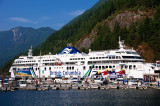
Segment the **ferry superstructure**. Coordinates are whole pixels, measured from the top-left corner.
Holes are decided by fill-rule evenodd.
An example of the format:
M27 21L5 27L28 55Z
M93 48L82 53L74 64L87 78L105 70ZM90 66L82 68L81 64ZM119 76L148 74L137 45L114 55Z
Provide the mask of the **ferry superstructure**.
M145 74L146 75L157 75L154 70L158 70L157 67L149 63L145 63L145 60L141 58L141 57L135 50L131 49L125 49L124 41L121 41L119 37L119 49L115 50L94 51L89 50L88 54L80 52L80 51L73 47L67 46L69 47L64 48L61 52L55 55L50 54L41 56L33 56L32 53L32 49L33 48L29 49L28 56L20 56L17 60L16 58L9 72L11 73L11 78L14 78L26 76L30 76L40 78L45 77L45 78L49 77L53 78L60 77L70 78L71 77L79 77L83 78L86 77L90 77L94 74L101 72L102 73L106 70L114 71L116 76L118 72L122 70L122 69L125 70L125 74L127 78L144 79ZM102 74L104 78L109 76L108 75L104 75Z

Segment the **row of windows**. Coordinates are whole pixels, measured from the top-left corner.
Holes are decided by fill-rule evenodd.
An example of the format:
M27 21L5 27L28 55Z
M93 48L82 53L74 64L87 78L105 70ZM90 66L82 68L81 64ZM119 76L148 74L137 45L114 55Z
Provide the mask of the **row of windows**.
M132 63L137 62L142 62L140 61L135 61L131 60L129 61L125 60L121 61L116 60L118 61L88 61L88 65L93 64L103 64L116 63L129 63L134 62Z
M70 58L70 60L85 60L85 58Z
M38 64L17 64L15 65L11 65L14 66L38 66Z
M125 59L143 59L141 57L137 56L121 56Z
M107 66L96 66L92 67L95 68L97 70L103 70L107 68L107 69L110 68L108 69L115 68L115 65L111 66L111 65ZM130 69L136 69L137 68L136 65L126 65L123 67L121 68ZM91 65L89 68L91 69Z
M112 69L110 68L115 68L115 65L111 66L96 66L92 67L95 68L97 70L101 70L102 69L103 70L107 68ZM91 69L91 65L89 68Z
M122 54L120 53L132 54L136 54L137 56L137 53L135 52L129 51L123 52L125 51L119 51L115 53L119 53Z
M29 62L27 63L33 62L37 62L35 60L33 61L18 61L14 63L26 63Z
M116 63L120 63L122 61L88 61L88 65L93 64L103 64Z
M54 69L63 69L63 67L54 67ZM49 67L49 71L53 70L51 69L53 68ZM46 71L47 69L45 66L44 70Z
M53 60L43 60L43 62L46 61L56 61L52 59Z
M119 56L109 56L105 57L90 57L90 59L121 59L121 57Z
M67 67L67 70L74 70L74 67Z
M69 65L73 65L77 63L78 62L66 62L65 64Z
M138 53L134 52L126 51L127 54L136 54Z

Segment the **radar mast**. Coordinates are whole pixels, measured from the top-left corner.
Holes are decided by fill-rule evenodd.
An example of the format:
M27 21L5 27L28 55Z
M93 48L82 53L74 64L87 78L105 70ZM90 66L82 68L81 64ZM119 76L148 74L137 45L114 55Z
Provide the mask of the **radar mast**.
M28 57L32 57L33 56L32 53L32 44L31 47L28 51Z
M125 48L124 41L124 40L121 41L120 35L119 37L119 46L120 50L124 49Z

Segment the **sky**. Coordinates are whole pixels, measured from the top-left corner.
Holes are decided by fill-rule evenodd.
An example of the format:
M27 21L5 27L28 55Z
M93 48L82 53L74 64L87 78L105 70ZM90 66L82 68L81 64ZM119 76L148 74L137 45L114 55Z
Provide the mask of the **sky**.
M50 27L54 29L58 30L74 18L81 14L86 10L91 8L92 6L98 2L98 0L0 0L0 31L5 31L18 26L27 27L39 28L42 27Z

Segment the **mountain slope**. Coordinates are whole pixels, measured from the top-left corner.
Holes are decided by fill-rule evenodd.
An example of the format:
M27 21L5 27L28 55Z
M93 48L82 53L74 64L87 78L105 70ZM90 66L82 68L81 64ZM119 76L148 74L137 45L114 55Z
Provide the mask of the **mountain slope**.
M0 42L1 40L0 45L1 45L0 48L0 66L4 64L4 62L5 62L10 59L19 54L20 53L24 52L25 51L32 45L33 47L37 46L43 42L46 38L54 32L56 31L52 29L47 27L43 27L38 29L34 29L29 27L15 27L8 31L4 31L0 32Z
M95 8L94 5L92 8L88 10L65 26L60 30L50 36L46 41L46 42L41 45L41 49L43 54L45 54L49 52L56 53L60 51L61 49L67 45L67 43L72 43L74 47L75 46L79 47L77 46L77 42L81 39L83 39L93 35L97 35L96 39L102 39L106 38L107 42L104 41L102 47L97 47L99 49L110 49L117 48L117 44L118 36L120 36L121 35L123 39L127 40L127 32L123 35L119 33L123 33L121 32L126 31L125 29L119 32L113 31L115 32L106 34L106 32L111 32L114 30L109 30L111 29L109 23L103 21L107 19L110 20L114 19L115 15L126 10L137 11L138 9L142 10L141 9L147 12L149 9L153 9L153 10L159 5L160 1L158 0L140 0L142 1L136 0L100 0L96 5L103 1L103 3L102 3ZM92 49L96 50L96 47L99 45L95 45L95 39L94 39L90 42L93 43L94 43L95 46L93 47L91 46ZM136 23L138 21L133 21L126 27L130 28L129 27L132 23ZM104 26L100 27L99 24L105 24ZM82 50L86 51L86 49L84 48L79 48ZM145 19L148 16L146 15L141 21ZM115 29L113 28L115 23L113 24L112 25L112 29ZM97 41L97 44L101 42L102 41ZM105 35L102 37L98 35L100 35ZM153 17L154 13L154 11L152 14ZM89 48L91 44L89 46L86 48ZM100 30L95 30L95 29L99 29ZM86 41L87 42L88 42L87 38ZM137 26L138 24L134 25ZM105 46L106 44L107 46L107 47ZM124 27L126 26L121 26ZM82 43L81 41L80 44Z

